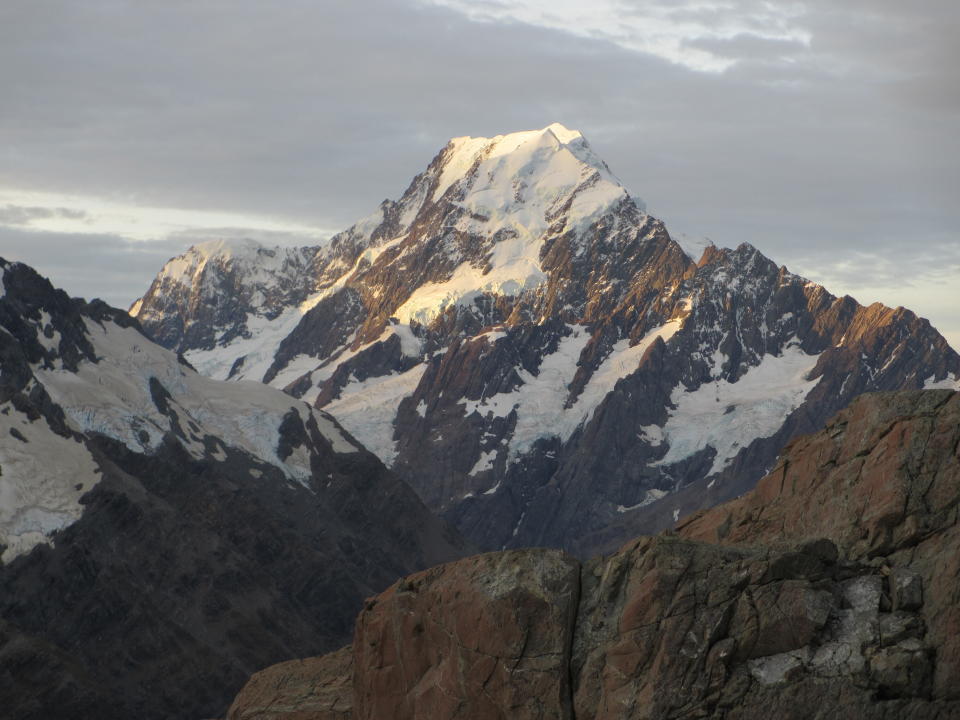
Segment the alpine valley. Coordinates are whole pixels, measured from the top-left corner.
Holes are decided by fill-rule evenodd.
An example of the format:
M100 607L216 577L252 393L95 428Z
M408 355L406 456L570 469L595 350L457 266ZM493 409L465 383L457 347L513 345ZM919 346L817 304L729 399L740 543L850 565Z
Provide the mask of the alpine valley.
M374 214L317 247L267 247L251 242L202 244L169 261L130 312L156 342L178 353L210 379L262 382L329 414L477 547L488 550L546 545L584 556L613 549L632 537L670 527L682 515L740 496L771 468L788 440L820 429L828 419L865 391L959 387L960 357L926 320L903 308L859 304L789 272L746 243L732 250L709 245L690 256L623 186L578 131L555 124L542 130L486 138L461 137L450 141L396 201L385 200Z

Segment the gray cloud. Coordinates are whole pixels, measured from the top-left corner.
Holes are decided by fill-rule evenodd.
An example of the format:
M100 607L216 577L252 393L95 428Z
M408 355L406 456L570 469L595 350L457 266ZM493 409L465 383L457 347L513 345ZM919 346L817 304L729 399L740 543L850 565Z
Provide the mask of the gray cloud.
M306 236L302 233L282 231L275 231L237 227L220 227L178 231L167 234L161 245L185 248L191 245L217 239L252 239L267 245L300 246L319 246L328 241L329 237Z
M9 204L0 207L0 225L27 225L34 220L49 219L60 217L75 220L82 220L87 218L87 213L82 210L55 207L53 208L33 206L25 206Z
M0 257L27 263L72 295L88 299L99 298L115 306L125 308L145 291L159 268L169 259L182 252L184 248L183 241L178 239L160 240L153 242L138 242L110 235L71 234L44 232L0 226Z
M807 45L797 40L764 38L752 34L742 33L729 38L722 39L712 38L701 38L688 41L687 45L706 50L720 57L738 61L751 60L770 62L782 62L784 58L794 58L807 52Z
M450 136L492 134L543 126L555 120L582 130L622 180L674 229L730 246L748 240L778 261L799 269L864 266L864 272L881 272L861 258L871 255L912 270L921 285L931 270L914 258L936 258L936 247L960 244L960 142L958 138L960 45L951 34L960 19L960 4L931 0L920 8L891 0L806 0L788 22L811 35L810 45L762 40L766 2L669 4L674 21L760 17L729 41L698 41L703 49L740 61L724 74L698 73L608 42L516 22L472 22L456 11L410 0L314 1L205 0L201 3L40 0L0 5L0 85L6 90L0 116L0 186L97 195L151 205L251 213L326 227L344 227L400 192ZM122 261L141 262L145 256L101 241L84 246L77 236L77 254L118 252ZM960 306L955 292L934 282L942 305ZM0 254L26 249L0 234ZM652 3L623 0L624 18ZM174 255L192 236L164 239ZM489 3L492 14L509 2Z

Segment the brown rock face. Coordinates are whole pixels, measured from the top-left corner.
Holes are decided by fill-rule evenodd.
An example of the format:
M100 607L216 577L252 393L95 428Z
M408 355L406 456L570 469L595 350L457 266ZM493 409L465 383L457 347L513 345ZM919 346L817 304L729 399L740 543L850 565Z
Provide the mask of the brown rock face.
M607 720L626 718L754 718L783 717L932 718L960 710L945 694L931 693L935 639L924 628L924 613L889 612L883 570L870 565L818 558L813 547L783 553L760 547L723 547L665 536L640 539L610 558L585 566L572 663L575 716Z
M930 391L865 396L815 435L797 440L753 494L683 521L676 532L634 540L613 555L581 564L555 551L535 549L482 555L411 576L369 602L358 620L354 643L354 718L589 718L593 720L706 718L748 720L827 718L960 718L960 393Z
M275 665L253 675L232 704L227 715L227 720L273 720L278 717L287 720L347 720L352 717L352 695L353 655L351 646L347 646L338 651L321 657L295 660Z
M774 470L760 482L755 492L687 520L677 529L683 537L721 543L797 542L817 537L831 537L849 560L872 563L886 570L888 598L894 609L922 608L936 657L935 694L960 700L960 529L957 524L960 501L960 395L946 390L867 395L836 416L822 432L799 439L790 445Z
M570 647L578 597L579 563L559 551L508 551L482 555L410 576L369 602L358 618L354 641L354 717L359 719L430 720L459 718L570 719L569 673Z

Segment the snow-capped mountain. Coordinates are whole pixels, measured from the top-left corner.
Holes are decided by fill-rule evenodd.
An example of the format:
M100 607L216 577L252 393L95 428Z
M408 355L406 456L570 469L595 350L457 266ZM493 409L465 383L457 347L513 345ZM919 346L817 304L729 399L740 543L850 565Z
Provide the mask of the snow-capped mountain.
M364 598L405 572L463 555L467 548L414 494L326 413L262 383L225 383L200 375L173 352L151 342L127 314L98 302L71 300L25 265L0 261L0 704L14 716L59 717L196 717L217 715L249 672L269 662L343 644Z
M960 358L928 322L901 308L863 307L779 267L748 244L729 250L708 245L700 258L690 257L624 187L579 133L555 124L538 131L451 140L397 201L384 201L377 212L319 247L292 250L206 244L171 261L132 311L151 334L211 377L260 380L325 409L482 548L550 544L585 553L669 524L677 515L735 496L753 484L792 436L813 430L861 392L957 383Z

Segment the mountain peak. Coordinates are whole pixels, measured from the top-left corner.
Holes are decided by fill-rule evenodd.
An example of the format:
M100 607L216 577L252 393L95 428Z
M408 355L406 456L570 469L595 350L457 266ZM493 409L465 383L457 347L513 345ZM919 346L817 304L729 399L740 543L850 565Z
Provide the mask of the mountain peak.
M333 413L354 436L411 481L427 503L452 518L484 548L552 543L589 552L625 537L607 527L660 530L679 514L740 493L769 467L781 446L862 392L908 388L948 381L960 372L960 358L932 328L908 316L838 300L818 286L781 268L747 243L731 249L696 240L700 263L687 257L662 224L638 205L578 132L555 126L490 138L456 138L443 147L398 199L382 203L376 213L337 235L296 272L252 281L239 262L224 268L213 262L189 284L152 287L139 315L147 331L179 350L202 372L221 378L260 379Z
M528 179L538 180L538 176L550 175L551 187L570 185L574 187L591 174L599 172L607 182L622 190L622 184L610 171L607 165L597 156L579 131L569 129L557 122L542 129L509 133L491 138L463 136L451 139L442 153L442 170L431 199L436 200L444 196L449 189L465 177L474 174L479 178L486 176L492 180L495 174L501 183L517 185Z
M563 145L579 140L586 142L580 130L572 130L557 122L555 122L543 128L534 130L520 131L488 137L457 136L451 139L448 144L462 147L468 144L475 145L492 146L497 148L497 154L506 154L529 142L542 138L553 138L558 144Z
M267 246L257 241L249 238L219 238L196 243L187 251L205 257L219 256L224 257L229 257L254 253Z
M549 131L559 140L564 143L567 143L576 138L583 138L582 133L578 130L570 129L557 122L555 122L546 127L544 131Z

